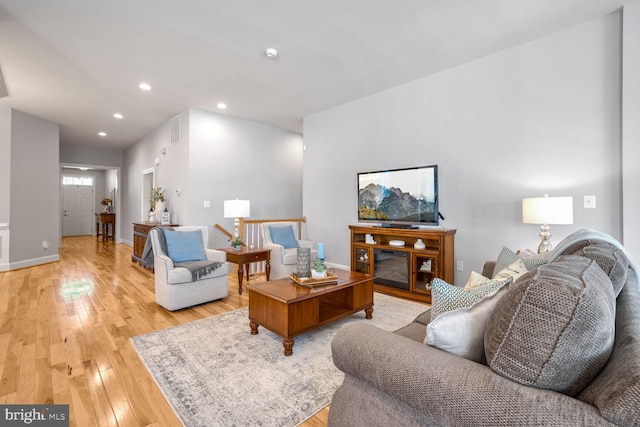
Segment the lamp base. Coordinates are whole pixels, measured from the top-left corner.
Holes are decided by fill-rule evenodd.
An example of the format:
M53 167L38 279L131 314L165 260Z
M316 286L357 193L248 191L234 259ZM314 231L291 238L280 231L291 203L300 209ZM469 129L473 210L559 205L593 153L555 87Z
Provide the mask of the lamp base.
M538 247L538 254L541 254L549 252L553 250L550 240L551 237L550 228L547 224L541 225L541 231L539 235L541 239L541 242Z
M239 228L239 218L235 218L234 221L234 232L233 230L231 241L240 241L241 239Z

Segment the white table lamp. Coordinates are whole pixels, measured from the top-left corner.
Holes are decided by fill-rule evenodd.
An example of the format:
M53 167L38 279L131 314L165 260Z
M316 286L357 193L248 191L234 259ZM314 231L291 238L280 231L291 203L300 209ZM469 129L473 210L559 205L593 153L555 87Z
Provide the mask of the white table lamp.
M573 197L549 197L545 195L545 197L529 198L522 199L522 222L526 224L541 224L541 233L540 231L541 242L538 248L538 253L550 252L553 248L550 242L551 234L549 224L573 224Z
M250 200L240 200L237 199L233 200L224 200L224 218L234 218L234 231L232 236L232 240L240 240L239 223L239 218L245 218L250 217Z

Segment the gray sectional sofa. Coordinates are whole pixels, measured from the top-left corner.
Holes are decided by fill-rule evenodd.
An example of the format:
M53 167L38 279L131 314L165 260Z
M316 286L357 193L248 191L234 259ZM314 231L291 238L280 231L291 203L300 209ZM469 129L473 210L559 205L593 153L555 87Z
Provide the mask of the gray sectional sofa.
M429 309L410 324L392 334L362 322L351 322L340 329L332 342L333 361L345 374L344 381L332 398L329 417L329 426L581 426L640 425L640 290L636 265L624 248L609 236L589 230L579 230L560 243L547 263L528 272L509 285L491 313L484 330L484 348L486 363L478 363L424 344L426 325L432 320ZM491 276L494 264L488 263L482 273Z

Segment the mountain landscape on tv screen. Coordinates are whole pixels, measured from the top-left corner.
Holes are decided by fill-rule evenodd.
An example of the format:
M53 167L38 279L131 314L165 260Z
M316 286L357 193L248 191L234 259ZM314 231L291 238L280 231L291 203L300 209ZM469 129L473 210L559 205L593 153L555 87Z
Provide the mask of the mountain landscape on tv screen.
M393 187L390 188L377 184L372 183L359 190L358 198L359 208L359 219L364 220L380 220L410 222L429 222L434 220L435 216L435 201L429 201L422 195L412 195L403 191L399 188Z

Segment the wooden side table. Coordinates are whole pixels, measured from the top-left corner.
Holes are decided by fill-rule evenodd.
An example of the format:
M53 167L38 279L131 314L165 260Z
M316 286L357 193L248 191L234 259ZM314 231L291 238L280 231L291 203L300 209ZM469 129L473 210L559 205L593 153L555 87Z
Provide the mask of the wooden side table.
M231 262L238 265L238 288L239 294L242 294L242 284L245 272L248 280L249 276L249 263L265 261L266 278L268 282L270 274L270 249L256 248L250 249L243 245L242 250L238 251L230 247L217 249L225 252L227 262Z
M102 235L102 240L104 241L110 238L114 241L115 227L115 213L96 213L96 238L98 239L101 233ZM111 225L111 233L109 233L109 225Z

